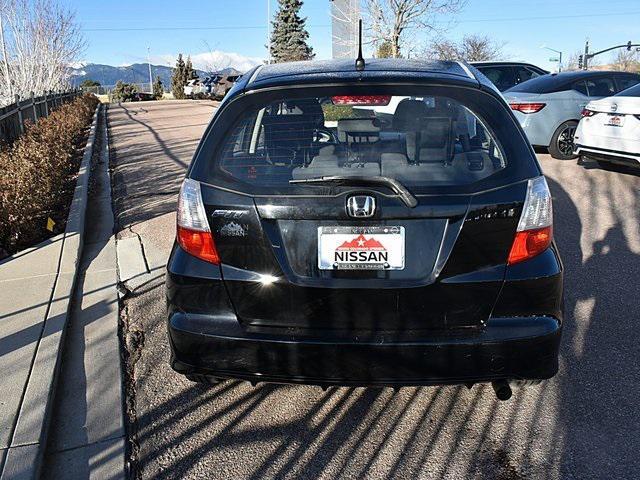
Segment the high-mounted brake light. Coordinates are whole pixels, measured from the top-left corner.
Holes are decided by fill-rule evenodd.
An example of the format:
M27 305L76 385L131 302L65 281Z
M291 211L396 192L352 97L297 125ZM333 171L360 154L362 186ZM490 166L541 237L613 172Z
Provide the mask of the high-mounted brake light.
M191 179L185 179L181 187L178 200L177 219L177 238L178 242L183 249L190 254L205 261L218 265L220 261L213 237L211 233L202 199L201 191L199 182Z
M526 102L528 103L509 103L512 110L520 112L526 114L536 113L543 109L547 105L544 103L532 103Z
M511 265L530 259L541 253L551 245L553 232L552 228L553 218L551 195L545 179L543 176L528 180L527 193L522 212L507 263Z
M582 110L581 115L583 117L590 117L595 115L596 113L596 112L585 108L585 109Z
M332 103L335 105L370 106L384 106L388 105L391 99L391 95L344 95L340 96L332 96Z

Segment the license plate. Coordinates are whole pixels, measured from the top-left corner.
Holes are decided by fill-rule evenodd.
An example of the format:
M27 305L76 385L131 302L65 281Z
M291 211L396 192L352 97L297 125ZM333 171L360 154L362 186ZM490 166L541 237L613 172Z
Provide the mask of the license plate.
M624 123L624 116L620 115L610 115L607 120L606 125L611 126L622 127Z
M337 226L318 227L318 267L322 270L400 270L404 268L405 260L405 229L401 226L369 226L365 227Z

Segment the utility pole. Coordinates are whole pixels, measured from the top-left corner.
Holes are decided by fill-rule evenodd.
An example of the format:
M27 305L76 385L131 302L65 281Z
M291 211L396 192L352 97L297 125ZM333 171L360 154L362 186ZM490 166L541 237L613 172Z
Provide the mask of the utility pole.
M147 49L148 51L148 59L149 79L149 83L150 93L153 93L153 83L151 66L150 61L150 49L149 45Z
M267 64L271 64L271 57L270 40L271 42L270 33L270 24L271 20L270 7L270 0L267 0L267 40L266 44L267 52Z
M589 51L589 40L587 39L585 43L585 47L583 59L583 63L582 67L584 71L588 69Z

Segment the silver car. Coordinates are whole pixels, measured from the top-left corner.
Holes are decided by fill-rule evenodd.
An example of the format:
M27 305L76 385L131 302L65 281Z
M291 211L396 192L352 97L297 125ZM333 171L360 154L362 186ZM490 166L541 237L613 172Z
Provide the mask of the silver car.
M509 103L532 145L537 146L548 147L550 155L557 159L568 159L575 158L573 151L573 138L583 109L589 101L611 96L627 88L640 82L640 75L623 72L597 71L575 71L540 76L519 84L504 92L504 96Z

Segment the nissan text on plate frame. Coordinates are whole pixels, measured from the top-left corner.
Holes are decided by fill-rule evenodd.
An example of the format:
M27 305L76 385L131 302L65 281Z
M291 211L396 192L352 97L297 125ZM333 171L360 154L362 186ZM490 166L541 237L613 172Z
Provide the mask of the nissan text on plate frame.
M492 383L499 399L508 399L513 384L535 383L556 375L562 324L562 264L553 237L551 194L531 147L508 105L491 83L467 64L394 59L367 60L363 71L356 71L352 61L320 61L260 66L240 78L205 131L179 194L176 241L168 261L166 285L172 367L192 380L212 384L232 377L249 381L336 385L388 386Z

